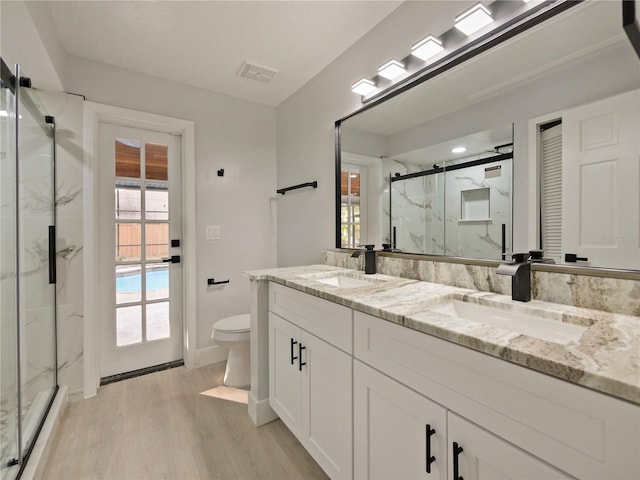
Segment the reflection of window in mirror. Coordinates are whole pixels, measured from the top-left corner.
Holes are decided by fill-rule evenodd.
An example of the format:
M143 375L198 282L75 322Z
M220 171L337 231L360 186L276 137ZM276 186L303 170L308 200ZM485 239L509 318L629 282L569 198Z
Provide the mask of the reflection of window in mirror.
M343 247L348 248L354 248L361 244L361 233L363 213L360 199L363 195L364 187L360 167L353 165L343 164L341 174L341 242Z

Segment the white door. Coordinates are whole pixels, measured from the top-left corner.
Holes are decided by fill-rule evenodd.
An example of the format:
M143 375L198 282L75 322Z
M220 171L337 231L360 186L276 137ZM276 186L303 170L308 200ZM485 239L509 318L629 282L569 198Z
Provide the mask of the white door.
M302 351L302 346L299 341L299 328L272 313L269 314L269 402L271 407L294 434L299 435L301 427L301 416L300 412L301 404L300 395L301 374L300 355Z
M446 453L447 449L447 425L446 410L442 407L393 380L356 360L354 364L354 478L363 479L397 480L408 479L445 480L447 471Z
M302 364L301 404L303 445L331 479L353 479L352 456L352 357L311 334L301 330L300 341L302 345L300 360Z
M522 450L479 427L450 412L448 416L449 459L450 478L469 480L568 480L572 478L540 460L526 453Z
M563 114L563 253L587 259L579 262L584 265L629 269L639 269L640 263L640 90L631 92L570 110Z
M180 261L181 218L181 136L102 123L99 127L99 161L100 299L101 304L100 333L100 376L104 377L183 359L182 290L182 270Z

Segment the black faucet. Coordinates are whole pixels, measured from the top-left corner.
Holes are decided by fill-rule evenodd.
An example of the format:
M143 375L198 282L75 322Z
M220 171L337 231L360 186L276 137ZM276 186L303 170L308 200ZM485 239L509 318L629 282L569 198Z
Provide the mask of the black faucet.
M376 257L374 249L375 245L373 244L367 244L365 245L358 245L365 248L365 250L358 250L353 253L351 257L358 258L363 252L365 255L365 268L364 270L365 274L376 274Z
M500 264L496 271L497 274L508 275L512 277L512 300L527 302L531 300L531 263L528 261L529 257L529 253L514 253L512 256L513 261Z

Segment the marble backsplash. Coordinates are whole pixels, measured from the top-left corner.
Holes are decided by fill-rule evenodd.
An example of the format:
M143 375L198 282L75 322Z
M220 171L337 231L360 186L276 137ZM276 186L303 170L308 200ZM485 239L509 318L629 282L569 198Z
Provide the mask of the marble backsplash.
M630 315L640 316L640 280L621 279L605 277L548 272L534 271L532 275L532 299L537 300ZM511 277L496 274L496 268L492 266L473 265L413 258L394 257L385 255L377 255L377 273L477 290L511 295ZM335 250L321 252L321 260L323 264L358 270L363 270L363 256L353 259L350 252Z

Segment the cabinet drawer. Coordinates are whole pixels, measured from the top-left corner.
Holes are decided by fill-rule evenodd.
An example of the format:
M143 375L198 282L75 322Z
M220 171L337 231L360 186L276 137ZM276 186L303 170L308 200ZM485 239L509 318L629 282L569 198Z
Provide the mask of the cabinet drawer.
M348 353L352 353L353 349L352 338L352 310L348 308L278 284L270 282L269 287L269 309L273 312L329 343Z
M621 479L640 478L640 461L637 456L640 443L640 407L436 338L360 312L354 312L354 356L359 359L512 443L555 466L579 478Z

